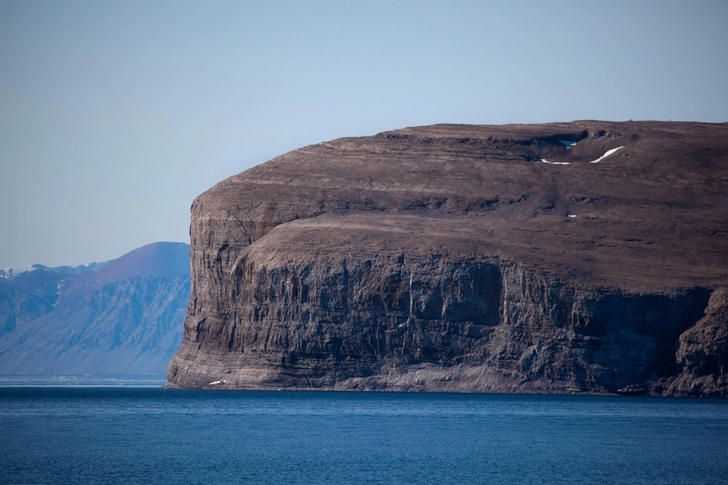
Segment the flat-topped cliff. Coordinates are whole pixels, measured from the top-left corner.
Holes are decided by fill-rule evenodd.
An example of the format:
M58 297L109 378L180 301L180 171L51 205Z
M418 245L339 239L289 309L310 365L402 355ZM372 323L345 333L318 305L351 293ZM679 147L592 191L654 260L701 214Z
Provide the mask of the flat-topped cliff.
M301 148L221 182L193 201L191 225L191 295L181 347L168 370L169 386L202 388L293 389L349 389L504 392L614 392L627 386L655 395L728 396L728 171L728 124L581 121L568 123L493 126L443 125L409 128L361 138L344 138Z

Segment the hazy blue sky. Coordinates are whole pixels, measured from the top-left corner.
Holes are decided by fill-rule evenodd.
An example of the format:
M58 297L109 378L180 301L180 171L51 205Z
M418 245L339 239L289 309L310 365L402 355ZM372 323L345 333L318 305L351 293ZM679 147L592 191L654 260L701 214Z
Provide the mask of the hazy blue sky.
M114 258L142 245L159 240L188 241L189 208L193 198L221 180L297 147L339 137L366 135L407 126L447 122L488 124L493 123L567 121L577 119L640 119L728 121L728 1L705 1L433 2L429 1L245 2L0 0L0 267L37 262L48 265L77 264Z

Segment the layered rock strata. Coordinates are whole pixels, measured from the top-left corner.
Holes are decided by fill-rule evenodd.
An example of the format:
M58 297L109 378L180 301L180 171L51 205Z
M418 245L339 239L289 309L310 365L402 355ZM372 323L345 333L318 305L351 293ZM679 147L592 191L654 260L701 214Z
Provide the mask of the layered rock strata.
M469 126L443 125L403 129L370 137L340 139L296 150L218 184L193 202L191 230L192 287L182 346L168 368L168 382L172 387L271 389L350 389L507 392L614 392L628 386L653 395L728 396L728 299L728 124L635 122L615 123L586 121L540 125Z

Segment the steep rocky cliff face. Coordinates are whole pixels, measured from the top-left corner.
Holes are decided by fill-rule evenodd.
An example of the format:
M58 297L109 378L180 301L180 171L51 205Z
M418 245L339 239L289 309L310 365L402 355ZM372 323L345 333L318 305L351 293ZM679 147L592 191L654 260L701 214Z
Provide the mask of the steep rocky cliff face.
M541 125L472 126L446 125L403 129L370 137L334 140L296 150L218 184L193 202L191 230L192 286L183 342L167 373L170 387L362 389L604 393L635 385L649 394L727 396L728 277L728 124L640 122L612 123L587 121Z

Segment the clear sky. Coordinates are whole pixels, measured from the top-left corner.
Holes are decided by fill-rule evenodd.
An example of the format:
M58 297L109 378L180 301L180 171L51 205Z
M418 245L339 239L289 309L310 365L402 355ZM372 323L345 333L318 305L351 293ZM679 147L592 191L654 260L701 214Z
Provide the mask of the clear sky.
M728 4L725 0L683 1L366 1L141 1L0 0L0 267L25 264L72 265L115 258L139 246L159 240L188 242L189 208L193 198L221 180L297 147L345 136L372 135L388 129L444 122L485 124L562 121L578 119L728 121Z

